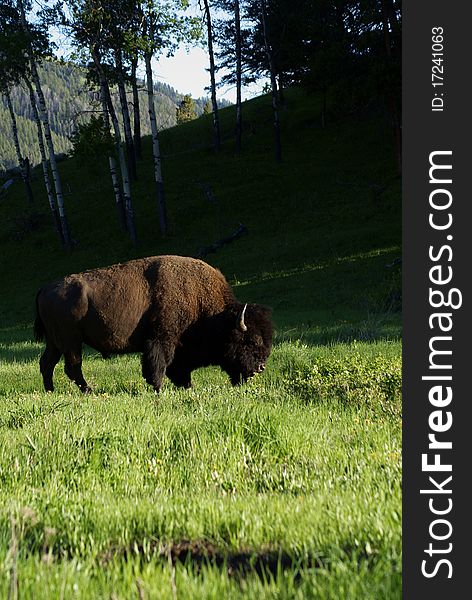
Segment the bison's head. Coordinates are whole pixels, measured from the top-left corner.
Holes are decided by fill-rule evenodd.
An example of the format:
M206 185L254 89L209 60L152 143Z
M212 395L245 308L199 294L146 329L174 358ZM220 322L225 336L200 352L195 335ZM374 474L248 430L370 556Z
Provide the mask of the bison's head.
M270 318L271 312L269 308L256 304L249 304L243 305L236 303L227 310L226 321L228 325L223 352L222 368L227 372L233 385L238 385L254 375L263 371L271 351L273 330Z

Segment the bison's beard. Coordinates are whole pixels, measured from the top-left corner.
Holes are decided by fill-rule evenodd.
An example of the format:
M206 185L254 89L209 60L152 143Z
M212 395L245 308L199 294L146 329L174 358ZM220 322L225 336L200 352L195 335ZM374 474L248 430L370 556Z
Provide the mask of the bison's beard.
M255 375L262 372L265 368L265 360L260 359L255 361L253 360L235 365L234 364L229 366L223 367L228 374L232 385L237 386L242 384Z
M233 386L237 386L241 385L246 382L250 375L245 376L241 373L229 373L230 381Z

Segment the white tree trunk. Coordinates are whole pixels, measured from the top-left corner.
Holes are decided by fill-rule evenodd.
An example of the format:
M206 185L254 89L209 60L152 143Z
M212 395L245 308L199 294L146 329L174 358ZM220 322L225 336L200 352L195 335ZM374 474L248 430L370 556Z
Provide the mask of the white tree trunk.
M117 79L121 109L123 120L123 125L125 136L125 140L127 152L128 165L130 176L133 181L137 181L136 159L129 111L124 78L123 73L123 69L121 49L115 49L115 63L117 75Z
M33 52L30 47L30 62L31 72L38 99L38 107L41 120L43 125L45 137L49 155L49 160L55 188L56 196L65 248L71 250L72 244L64 204L61 180L57 167L53 143L45 100L40 81ZM29 31L22 0L18 0L18 6L21 17L23 30L28 34Z
M29 202L33 203L33 196L30 183L28 170L26 161L22 155L18 136L18 132L16 118L12 104L9 90L6 85L2 91L6 99L11 119L12 129L12 134L16 153L19 167L22 179L25 185Z
M148 100L148 109L150 120L152 136L152 144L154 171L160 226L162 235L166 235L167 231L167 214L162 174L160 149L159 145L157 123L154 103L153 80L151 61L152 56L149 52L145 54L146 77Z
M31 58L31 69L33 80L37 94L39 114L43 125L45 137L49 155L49 161L53 178L62 232L65 247L70 250L72 245L67 218L65 210L61 179L58 171L53 142L45 100L35 62Z
M137 72L138 58L136 57L132 57L131 62L131 79L133 94L133 128L134 126L133 137L134 145L136 156L140 159L142 155L141 142L140 106L136 72Z
M274 122L275 151L275 155L277 162L281 162L282 158L280 130L280 124L278 106L278 97L276 75L274 65L272 48L270 44L267 19L266 6L265 0L261 0L261 16L263 31L265 49L270 76L271 84L272 103Z
M120 185L116 161L114 156L110 155L108 158L109 162L109 166L112 182L119 222L122 229L126 232L127 228L125 209L123 203L123 198ZM110 131L110 122L107 104L107 96L103 81L100 79L100 94L104 124L107 131ZM116 144L117 152L119 156L118 144Z
M43 134L41 122L37 107L35 94L31 82L24 76L24 80L28 88L33 115L37 127L38 139L38 144L40 151L41 161L46 191L51 212L53 219L53 223L59 237L62 245L64 245L64 241L61 224L49 176L49 165L44 144Z
M131 198L131 192L128 171L121 141L121 134L118 120L111 97L108 84L100 60L100 56L98 50L92 46L91 52L100 80L101 92L105 97L109 115L111 119L113 127L116 146L117 148L121 173L127 228L132 242L135 247L138 243L135 225L133 208Z
M218 109L216 93L215 67L213 45L213 36L211 16L208 0L204 0L204 4L207 26L208 48L210 66L211 96L213 115L214 146L215 152L219 152L221 141L219 121Z

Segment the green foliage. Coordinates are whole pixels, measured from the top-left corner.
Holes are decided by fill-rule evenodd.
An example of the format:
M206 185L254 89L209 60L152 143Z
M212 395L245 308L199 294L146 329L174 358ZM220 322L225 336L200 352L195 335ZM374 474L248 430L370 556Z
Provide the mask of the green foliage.
M400 355L393 359L380 354L373 356L364 356L359 350L359 344L354 344L352 353L341 358L324 356L320 357L312 356L310 362L296 368L285 380L287 385L291 386L303 399L309 402L324 402L336 399L345 404L351 404L356 407L369 406L373 414L380 414L384 411L392 411L401 415L402 367Z
M0 90L3 86L17 83L24 77L29 77L30 71L30 61L32 57L36 61L41 60L50 53L50 43L46 28L39 22L23 24L18 4L11 0L4 0L0 6Z
M71 155L84 162L89 166L96 164L99 159L103 157L112 155L114 151L114 145L113 138L110 132L106 127L102 116L92 115L88 123L78 124L76 129L70 138L72 144Z
M195 101L193 99L190 95L185 95L180 104L176 110L176 118L177 124L184 123L193 120L197 117Z

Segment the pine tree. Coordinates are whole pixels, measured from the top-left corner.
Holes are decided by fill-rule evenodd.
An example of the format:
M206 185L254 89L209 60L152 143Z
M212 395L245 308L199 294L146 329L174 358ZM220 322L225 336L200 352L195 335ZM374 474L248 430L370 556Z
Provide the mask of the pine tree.
M177 124L188 122L197 118L196 110L196 106L195 102L190 95L185 95L181 102L176 110L176 116Z

